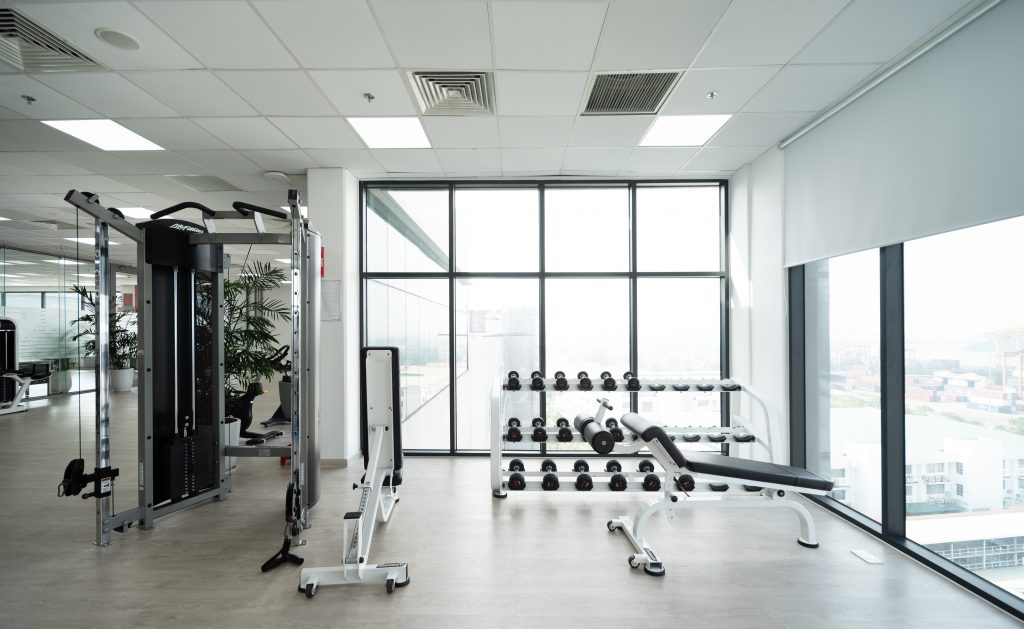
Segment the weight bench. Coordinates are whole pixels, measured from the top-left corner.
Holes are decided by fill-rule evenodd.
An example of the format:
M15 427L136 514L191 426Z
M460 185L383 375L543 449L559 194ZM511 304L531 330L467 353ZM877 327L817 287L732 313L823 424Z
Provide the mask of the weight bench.
M701 506L734 507L782 507L792 509L799 517L801 531L797 541L800 545L810 548L818 547L813 520L810 513L802 504L785 496L787 491L824 495L834 487L832 482L801 468L708 453L688 452L684 455L662 427L654 425L634 413L626 413L619 421L643 441L666 472L664 497L640 510L635 517L621 516L607 522L610 531L622 529L637 552L629 556L629 565L634 568L643 566L646 573L655 576L664 576L664 565L645 538L644 530L649 517L660 511L666 511L671 520L674 509ZM693 491L672 492L677 479L687 476L687 484L694 487ZM732 483L725 490L721 485ZM690 494L703 494L700 498ZM683 493L682 501L677 493Z

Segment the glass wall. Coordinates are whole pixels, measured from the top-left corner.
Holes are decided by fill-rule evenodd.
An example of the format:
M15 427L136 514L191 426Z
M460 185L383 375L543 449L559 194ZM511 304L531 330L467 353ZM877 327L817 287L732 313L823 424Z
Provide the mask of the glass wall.
M581 369L596 378L605 369L619 379L627 370L649 377L722 378L722 293L726 280L722 265L721 194L720 184L511 184L504 186L461 184L395 184L390 182L364 185L364 307L366 342L396 344L402 353L405 446L410 450L481 451L489 448L492 405L500 392L500 379L513 369L524 375L538 369L551 378L559 370L574 378ZM684 415L686 423L718 425L722 422L720 396L693 397L687 405L646 391L632 397L623 392L610 395L617 414L639 409L654 416ZM561 393L537 396L530 411L554 424L557 418L595 412L594 394ZM412 388L426 373L435 374L428 387ZM657 251L665 247L687 249L668 256ZM443 343L425 354L421 348L433 342ZM552 441L547 449L565 448Z

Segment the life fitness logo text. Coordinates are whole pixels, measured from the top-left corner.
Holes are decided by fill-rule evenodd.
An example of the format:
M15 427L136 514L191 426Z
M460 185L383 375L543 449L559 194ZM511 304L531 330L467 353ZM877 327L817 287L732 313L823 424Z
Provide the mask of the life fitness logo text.
M186 224L179 223L176 223L169 225L169 229L174 229L182 231L186 231L194 233L204 233L203 230L195 226Z

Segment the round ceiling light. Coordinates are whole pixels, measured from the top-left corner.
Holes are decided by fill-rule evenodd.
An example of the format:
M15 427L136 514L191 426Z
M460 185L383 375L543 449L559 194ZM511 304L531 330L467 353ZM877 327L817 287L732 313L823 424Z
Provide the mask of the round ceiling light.
M102 41L118 49L132 51L140 49L141 45L137 39L123 32L111 29L103 28L97 28L94 32L95 36Z

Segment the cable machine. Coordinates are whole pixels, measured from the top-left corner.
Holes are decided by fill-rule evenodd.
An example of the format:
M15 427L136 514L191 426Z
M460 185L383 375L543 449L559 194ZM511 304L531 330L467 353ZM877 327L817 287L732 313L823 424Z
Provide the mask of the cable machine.
M121 532L134 525L152 529L156 519L198 503L225 498L233 487L225 456L291 457L291 479L287 489L288 519L295 535L308 525L309 511L319 499L319 270L321 238L308 221L296 190L288 191L289 213L235 201L231 212L217 212L199 203L184 202L154 213L148 221L133 226L118 209L102 206L97 195L70 189L64 200L95 218L96 306L96 462L93 472L85 474L83 458L71 460L58 490L59 495L77 495L91 483L93 489L81 496L97 498L96 545L109 546L111 529ZM223 343L223 281L231 259L223 253L225 244L288 245L291 250L292 379L291 446L229 446L225 417ZM138 507L114 514L111 497L118 468L111 467L109 401L109 315L114 298L108 252L110 227L137 243L139 339L138 432ZM256 232L218 233L215 220L251 218ZM262 216L289 222L289 233L267 233ZM171 215L191 207L203 213L203 225L175 218Z

